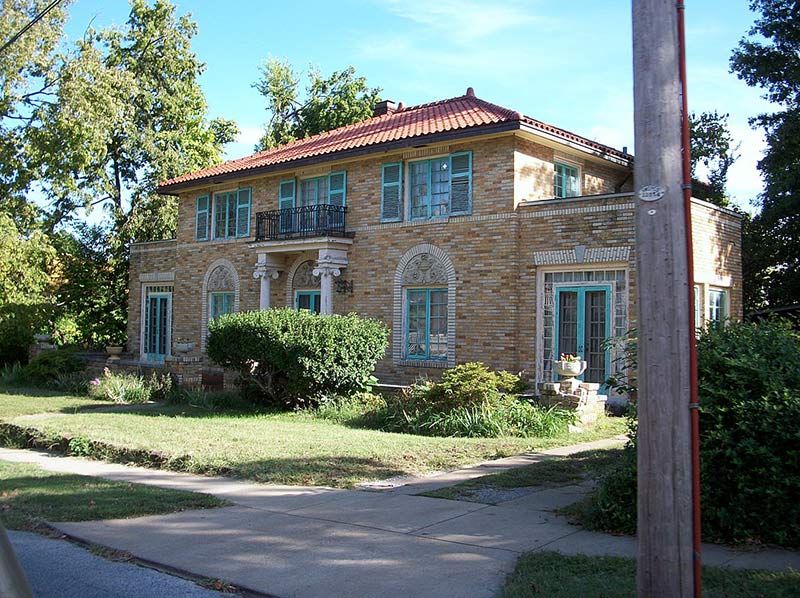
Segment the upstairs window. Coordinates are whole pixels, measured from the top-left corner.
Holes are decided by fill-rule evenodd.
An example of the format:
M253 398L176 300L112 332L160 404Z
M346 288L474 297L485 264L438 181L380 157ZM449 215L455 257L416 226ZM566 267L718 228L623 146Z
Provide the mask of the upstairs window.
M442 158L410 162L408 169L409 200L409 211L410 219L414 220L467 214L471 213L472 185L472 152L458 152ZM383 196L384 216L390 215L386 212L387 205L392 203L385 200L393 198L396 189L393 177L394 171L383 169ZM385 166L391 168L393 164Z
M579 173L578 168L557 162L554 165L554 198L565 198L578 196L580 192L579 185Z
M207 194L196 199L196 241L204 241L208 240L209 228L209 224L210 200Z
M285 209L293 207L327 205L346 206L346 171L338 171L325 176L300 180L298 186L295 206L295 179L281 181L279 189L280 208Z
M233 191L214 194L214 217L213 230L215 239L250 237L251 190L247 188Z

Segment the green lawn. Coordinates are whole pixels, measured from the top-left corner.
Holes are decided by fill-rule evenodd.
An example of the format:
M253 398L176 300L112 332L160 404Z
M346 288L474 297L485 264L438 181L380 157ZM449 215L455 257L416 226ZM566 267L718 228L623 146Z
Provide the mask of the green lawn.
M90 477L49 472L34 465L0 461L0 521L5 527L15 529L35 529L40 521L79 521L115 518L124 518L194 509L224 506L229 503L208 495L111 481Z
M78 397L44 389L24 388L1 388L0 393L0 420L5 420L24 415L46 412L74 413L78 410L99 407L108 407L110 403L94 400L87 397Z
M550 552L536 552L523 555L518 562L514 573L509 577L501 594L501 598L573 598L577 597L628 598L636 595L636 562L632 559L605 557L566 556ZM797 596L800 585L800 572L774 572L707 567L703 567L703 595L708 598L788 598Z
M73 447L87 455L201 473L225 473L270 483L349 487L361 481L429 472L525 452L613 436L626 431L623 419L605 419L595 428L586 432L547 439L527 438L482 439L478 438L438 438L389 433L352 427L305 413L255 414L219 413L183 406L140 407L123 407L115 412L84 411L67 415L30 417L12 421L21 427L34 428L45 436L44 444L72 437ZM13 413L30 412L30 408L13 406ZM0 419L7 416L0 410Z
M615 466L618 462L623 450L621 441L620 447L587 451L564 457L551 457L530 465L476 478L448 487L423 493L426 496L456 500L466 498L484 488L518 488L522 487L562 485L582 480L589 477L597 477Z

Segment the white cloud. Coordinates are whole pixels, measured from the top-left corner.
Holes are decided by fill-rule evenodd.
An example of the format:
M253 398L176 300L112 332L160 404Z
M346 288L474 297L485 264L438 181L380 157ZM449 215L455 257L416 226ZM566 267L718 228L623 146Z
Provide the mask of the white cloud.
M535 24L543 24L548 20L531 12L529 6L524 3L469 0L376 0L393 13L423 26L450 40L464 44L502 32L508 29Z
M731 134L734 139L741 142L739 150L740 157L730 168L728 174L728 191L735 203L746 209L755 197L763 191L763 180L757 168L758 161L763 157L763 153L766 147L762 131L752 129L748 126L731 125Z

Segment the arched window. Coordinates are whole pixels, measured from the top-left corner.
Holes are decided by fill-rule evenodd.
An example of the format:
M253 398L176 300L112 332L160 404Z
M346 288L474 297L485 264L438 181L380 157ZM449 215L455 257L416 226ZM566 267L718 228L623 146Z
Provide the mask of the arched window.
M429 244L422 244L411 249L401 258L395 274L394 297L393 357L395 364L428 367L452 367L455 363L455 328L456 282L455 271L449 257L439 248Z
M227 260L221 259L212 263L209 267L204 278L202 293L203 298L201 328L201 349L205 351L206 345L208 321L222 314L238 312L240 300L240 282L234 266Z

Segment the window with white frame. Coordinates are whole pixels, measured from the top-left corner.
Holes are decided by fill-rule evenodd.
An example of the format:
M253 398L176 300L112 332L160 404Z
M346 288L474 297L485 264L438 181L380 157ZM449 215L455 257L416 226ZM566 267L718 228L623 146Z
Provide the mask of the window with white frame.
M709 322L714 323L720 323L724 321L727 316L727 295L724 290L716 289L710 289L708 296L708 314Z
M580 194L579 175L579 170L577 167L558 162L554 162L554 198L565 198L578 196Z
M700 329L703 325L703 303L702 290L699 285L694 285L694 325L695 329Z

